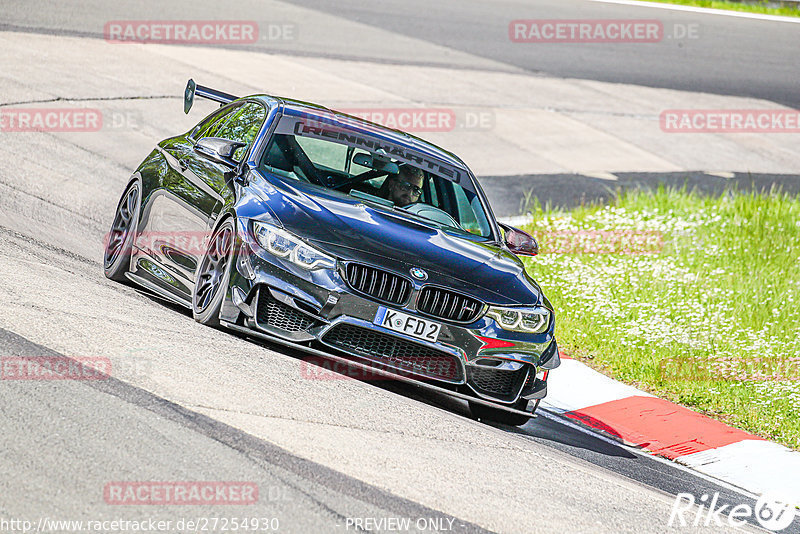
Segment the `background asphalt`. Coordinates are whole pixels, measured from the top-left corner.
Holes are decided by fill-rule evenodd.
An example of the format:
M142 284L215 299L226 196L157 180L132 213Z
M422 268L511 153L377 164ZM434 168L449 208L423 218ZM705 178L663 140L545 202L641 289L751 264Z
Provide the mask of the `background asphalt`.
M111 4L98 0L56 5L40 0L5 0L2 21L5 28L102 37L104 24L109 20L226 18L299 25L294 41L265 41L252 48L263 51L410 64L466 65L460 56L418 54L420 41L496 62L498 68L517 67L531 73L719 94L755 97L795 107L800 106L800 64L795 57L800 44L800 25L742 18L582 0L459 0L384 2L364 2L357 0L298 0L288 3L250 0L229 5L221 13L215 3L180 0L165 4L151 1L122 0ZM508 22L519 19L637 19L658 20L664 25L665 37L659 44L517 44L508 40ZM344 31L348 22L383 30L383 43L358 40L358 35ZM324 24L323 13L342 21L337 25ZM691 37L679 38L691 26Z
M796 107L800 105L800 94L797 83L800 78L800 64L793 53L800 47L800 25L772 22L579 0L524 0L510 1L446 0L433 3L422 0L388 3L364 3L357 0L299 0L300 5L385 29L389 31L521 68L529 72L566 77L729 95L757 97ZM659 20L664 26L665 38L661 43L604 45L562 44L535 45L513 43L508 40L508 22L517 19L632 19ZM684 29L693 33L682 39Z
M213 3L182 0L169 3L89 0L73 5L54 5L38 1L5 0L0 30L38 34L103 38L105 22L114 20L249 19L258 22L263 37L258 43L243 45L205 45L201 47L278 54L288 57L337 59L340 76L355 85L407 92L410 105L434 107L449 103L459 116L485 108L494 131L432 133L425 136L462 155L480 177L499 216L519 215L531 194L552 205L568 207L582 202L607 200L616 190L634 187L654 188L661 182L716 193L727 188L768 189L775 184L792 193L800 189L800 163L795 134L692 136L666 135L649 131L661 108L760 108L771 104L800 108L800 64L795 57L800 45L800 24L675 10L659 7L622 5L591 0L444 0L433 3L422 0L365 3L355 0L299 0L292 2L247 0L228 6L222 14ZM655 20L664 26L665 38L659 43L588 44L584 43L527 44L510 42L508 24L515 19L574 19ZM509 79L496 77L471 87L459 76L432 77L412 67L506 73L543 81L512 88L502 97L497 91ZM311 84L321 88L334 82L327 77L287 84L277 80L292 80L295 74L277 69L264 73L271 82L261 89L295 96ZM350 107L355 92L319 90L306 97L336 107ZM575 95L546 81L563 79L592 81L591 89ZM356 105L398 106L380 91L361 95ZM211 73L223 74L215 64L203 58L195 64ZM550 143L575 146L561 157ZM91 78L96 68L100 56L89 61L85 74ZM516 107L541 109L544 113L521 115ZM613 172L618 179L610 181L597 177L596 172ZM240 70L242 81L252 79L254 73ZM112 58L123 45L113 45L107 50ZM586 123L579 132L573 128L574 119ZM688 98L677 99L670 91L684 91ZM565 117L550 125L554 110ZM662 90L641 93L628 87ZM598 91L597 82L611 84ZM291 28L285 35L275 28ZM616 91L619 101L608 100ZM23 96L10 101L28 102Z

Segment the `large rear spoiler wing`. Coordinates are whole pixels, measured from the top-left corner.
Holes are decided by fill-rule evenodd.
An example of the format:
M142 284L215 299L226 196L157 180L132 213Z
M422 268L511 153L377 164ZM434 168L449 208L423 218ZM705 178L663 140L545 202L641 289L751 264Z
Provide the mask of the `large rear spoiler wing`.
M189 79L184 93L184 111L187 115L193 104L195 96L204 98L219 102L221 106L229 103L238 98L236 96L207 87L198 85L191 79Z

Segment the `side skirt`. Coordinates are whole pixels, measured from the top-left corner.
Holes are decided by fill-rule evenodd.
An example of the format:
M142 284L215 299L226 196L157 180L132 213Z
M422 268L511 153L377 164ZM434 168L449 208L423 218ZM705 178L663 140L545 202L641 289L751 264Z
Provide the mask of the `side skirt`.
M134 283L143 287L157 296L163 299L191 310L192 308L191 303L178 297L171 293L159 287L155 284L133 273L127 272L126 277Z

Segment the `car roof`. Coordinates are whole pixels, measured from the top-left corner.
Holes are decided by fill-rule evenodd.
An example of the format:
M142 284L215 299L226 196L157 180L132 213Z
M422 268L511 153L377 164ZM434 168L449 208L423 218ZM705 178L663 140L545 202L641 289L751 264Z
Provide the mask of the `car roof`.
M282 106L284 115L300 117L309 116L322 119L326 122L339 123L342 127L359 131L378 138L407 148L411 148L444 161L454 166L468 170L466 164L456 155L434 144L405 132L384 126L313 103L287 98L263 94L261 95L252 95L245 98L262 100L268 106L277 102Z

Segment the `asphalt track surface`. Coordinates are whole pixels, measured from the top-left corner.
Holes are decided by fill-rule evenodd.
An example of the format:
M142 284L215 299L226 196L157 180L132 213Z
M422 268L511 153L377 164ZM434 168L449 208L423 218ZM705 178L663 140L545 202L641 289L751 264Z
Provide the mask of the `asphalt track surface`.
M100 264L2 229L2 270L9 284L2 293L17 321L5 317L4 324L41 318L43 324L31 330L33 336L55 340L50 344L65 346L64 336L74 336L82 351L57 351L0 328L0 356L73 357L77 355L117 354L113 346L127 346L127 356L112 358L112 378L94 381L3 381L0 391L2 496L0 506L4 517L29 519L135 520L239 516L279 518L280 532L327 532L359 530L347 525L348 519L393 517L447 521L447 532L483 532L487 528L394 494L392 484L370 484L311 460L207 415L210 407L253 415L261 410L266 420L307 423L320 434L306 437L324 448L327 430L349 425L361 433L389 432L398 450L417 449L411 429L419 424L431 427L432 443L415 452L426 456L439 440L459 437L465 424L479 458L490 447L520 449L532 464L516 466L531 479L519 491L536 504L528 523L504 524L501 518L512 510L492 509L500 532L557 532L568 527L575 532L681 532L666 528L667 511L655 506L667 496L686 492L699 496L719 492L719 504L753 504L754 500L669 464L586 433L551 415L543 414L519 429L471 422L466 404L399 384L358 382L304 383L285 370L268 377L276 366L293 368L301 356L281 347L265 346L196 325L188 314L166 303L99 277ZM103 504L102 487L111 481L166 481L224 480L257 482L262 497L258 505L231 513L219 506L116 507ZM330 422L285 405L281 381L292 384L289 398L305 388L307 397L296 401L341 414ZM441 457L440 474L467 480L472 467ZM379 409L407 413L409 403L414 406L409 422L385 429ZM69 286L68 292L46 287L19 287L19 277ZM383 458L391 465L392 451L353 451L367 462ZM357 448L367 443L334 441L333 447ZM62 298L45 311L48 294ZM91 294L83 306L75 302L88 288ZM631 501L620 509L619 492ZM137 331L148 341L130 338ZM378 406L369 404L377 396L383 399ZM492 486L478 489L491 494ZM593 510L582 518L581 510Z
M130 168L126 168L127 156L84 148L67 138L20 136L7 140L0 172L3 201L0 222L0 356L109 356L115 367L110 379L95 381L2 381L0 389L0 517L29 519L167 519L211 517L278 517L281 532L327 532L372 531L363 519L409 518L418 529L420 519L434 519L444 532L726 532L727 528L666 526L676 493L719 494L719 505L753 504L753 497L626 447L607 442L546 412L519 429L474 422L463 403L398 384L303 380L302 354L198 326L185 312L136 290L105 280L97 251ZM425 5L423 19L415 15L423 6L412 3L389 17L394 5L365 9L342 1L336 15L421 39L446 39L450 19L470 20L473 27L505 18L601 18L589 2L492 3L492 8L470 3ZM252 507L186 506L114 507L103 502L103 485L116 481L251 480L259 485L262 499ZM2 22L12 31L95 37L104 20L143 17L140 4L120 2L100 11L87 2L77 8L5 1ZM312 41L280 51L308 55L363 56L353 43L329 24L334 3L317 5L332 44L323 50ZM775 101L787 101L787 92L764 64L758 84L750 84L750 71L728 87L732 91L775 91ZM481 42L482 32L463 31L443 44L509 62L509 56ZM403 55L388 37L366 51L375 61L400 62ZM757 46L790 72L798 67L769 43L755 39ZM186 11L188 3L163 7L165 20ZM563 57L547 68L579 68L582 62ZM645 76L641 70L619 59L618 68L632 76ZM602 16L637 17L618 5ZM661 84L656 66L644 84ZM209 5L200 5L192 19L214 11ZM548 62L523 66L531 71L544 70ZM166 136L155 126L153 142ZM779 31L775 46L788 43ZM602 77L588 68L581 75ZM691 83L689 75L672 83ZM82 187L63 181L66 175Z
M302 5L386 29L393 32L518 67L533 73L720 94L757 97L796 107L800 104L797 82L800 78L800 65L789 52L800 46L800 26L788 23L781 24L713 15L705 15L657 8L610 4L582 0L510 1L484 2L473 0L448 0L433 3L423 0L392 3L388 5L348 0L299 0ZM555 43L534 45L509 42L508 22L519 19L575 20L579 19L658 20L663 24L665 33L662 42L649 44L588 45ZM692 37L681 38L691 27Z
M358 0L296 0L291 3L249 0L225 6L224 19L256 20L263 24L291 24L298 30L294 40L266 39L252 48L264 51L409 64L465 65L446 51L457 51L492 61L498 69L519 68L532 73L720 94L755 97L794 107L800 107L800 65L795 56L800 44L800 25L641 6L622 5L588 0L439 0L408 0L401 2L365 2ZM105 22L114 20L223 18L213 3L181 0L165 4L127 0L110 3L97 0L57 5L42 1L4 0L1 28L101 37ZM656 20L664 26L664 38L658 43L583 44L579 43L525 44L511 42L508 34L509 22L520 19L561 20ZM386 37L377 43L363 35L355 25L384 30ZM446 52L432 56L418 54L418 41L441 46ZM332 26L322 14L334 17L338 23Z

